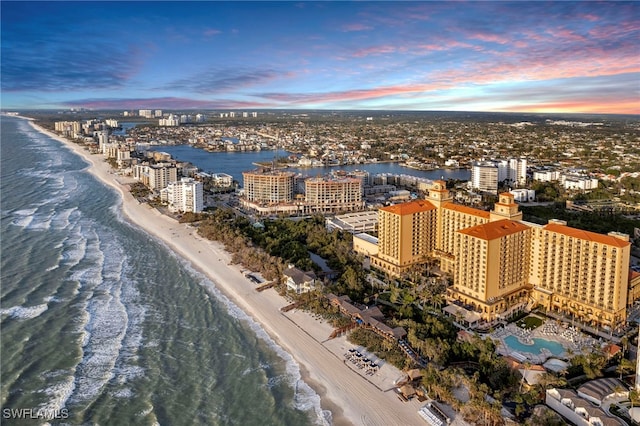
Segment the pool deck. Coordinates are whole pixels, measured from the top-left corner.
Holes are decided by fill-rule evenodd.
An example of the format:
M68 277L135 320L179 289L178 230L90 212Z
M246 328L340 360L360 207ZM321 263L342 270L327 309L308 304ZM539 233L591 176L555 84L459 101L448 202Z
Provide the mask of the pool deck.
M534 364L543 364L547 359L552 358L568 359L578 354L591 352L594 346L600 346L599 341L583 333L577 329L552 319L546 319L543 324L535 329L531 330L522 329L514 323L508 324L503 328L500 328L487 336L498 342L497 348L497 352L504 356L511 356L518 358L517 354L524 356L530 362ZM528 345L532 344L534 339L543 339L561 344L564 349L563 353L559 355L555 355L545 348L536 353L512 349L504 340L509 336L515 336L521 344Z

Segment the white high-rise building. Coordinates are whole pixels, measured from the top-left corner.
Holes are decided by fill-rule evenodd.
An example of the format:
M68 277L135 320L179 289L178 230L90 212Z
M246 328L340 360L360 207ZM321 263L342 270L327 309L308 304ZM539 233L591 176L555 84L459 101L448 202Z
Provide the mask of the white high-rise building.
M474 164L472 171L472 177L471 182L472 188L482 191L497 193L498 183L504 182L509 186L524 186L526 182L527 159L513 159L501 160L480 161ZM494 186L494 173L496 181Z
M509 159L509 178L512 184L519 186L523 186L526 184L527 170L527 160L523 158L519 159Z
M473 164L471 176L471 184L472 188L481 191L497 194L498 185L499 169L495 163L491 162L478 162Z
M512 158L507 160L496 160L492 162L498 167L498 182L506 182L507 185L512 186L522 186L526 184L526 177L527 159L516 159Z
M104 152L102 148L108 144L109 144L109 134L108 130L101 130L103 131L96 132L98 140L98 144L100 152Z
M141 109L140 111L139 109L139 116L147 118L153 118L153 114L152 110L145 109Z
M163 116L163 114L162 110L158 110L160 109L154 111L154 114L156 118L159 118Z
M191 178L184 177L179 181L169 183L165 189L161 193L161 198L168 202L168 207L171 212L192 212L196 213L202 211L204 206L203 197L203 187L202 183Z
M168 118L160 118L159 121L159 126L170 126L174 127L180 125L180 121L179 117L172 114L170 114Z
M118 120L112 119L106 119L105 122L106 125L111 128L117 128L119 125Z

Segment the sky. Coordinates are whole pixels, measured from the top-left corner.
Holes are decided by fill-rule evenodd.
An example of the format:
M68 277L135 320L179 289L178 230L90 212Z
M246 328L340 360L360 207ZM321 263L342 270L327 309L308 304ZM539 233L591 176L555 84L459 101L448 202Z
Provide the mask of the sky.
M14 2L0 1L0 71L2 109L46 109L79 108L134 110L139 109L303 109L539 112L640 114L640 2L524 2L451 2L386 2L372 1L350 2L239 2L165 2L82 2Z

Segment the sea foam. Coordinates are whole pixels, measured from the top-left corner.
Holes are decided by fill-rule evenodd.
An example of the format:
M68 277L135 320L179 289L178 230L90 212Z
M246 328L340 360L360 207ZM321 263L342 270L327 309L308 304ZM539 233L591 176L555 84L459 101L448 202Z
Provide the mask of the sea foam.
M38 317L48 309L48 304L42 304L28 307L20 306L16 306L6 309L0 310L0 315L6 315L11 318L22 319L32 319Z
M299 365L292 355L277 344L268 334L263 327L221 292L214 282L193 267L191 263L175 254L172 250L169 250L172 255L183 264L191 274L199 278L199 282L220 302L224 305L229 315L248 324L258 338L262 339L277 355L285 361L286 367L286 376L279 379L270 377L268 386L272 387L277 381L285 379L294 390L293 406L298 410L315 413L315 422L320 425L330 425L332 416L331 412L327 410L322 410L320 396L306 383L302 379ZM164 242L158 241L165 246Z

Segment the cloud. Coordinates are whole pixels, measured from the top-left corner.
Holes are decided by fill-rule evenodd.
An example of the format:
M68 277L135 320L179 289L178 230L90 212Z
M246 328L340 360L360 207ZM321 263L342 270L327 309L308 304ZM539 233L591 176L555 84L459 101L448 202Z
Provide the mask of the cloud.
M357 23L354 23L350 24L346 24L341 27L342 32L355 32L372 30L373 28L372 26L364 25L366 24Z
M222 32L221 30L210 28L204 30L203 35L206 37L210 37L221 34Z
M483 33L479 32L474 34L469 35L468 38L482 41L487 42L502 44L506 44L512 41L510 38L505 36L491 33Z
M337 102L367 100L390 96L406 94L426 92L439 89L440 87L428 84L409 84L405 85L382 86L368 89L358 89L317 93L262 93L254 94L254 96L267 99L294 105L315 105L330 102Z
M105 36L104 29L89 25L73 26L73 18L61 19L56 14L59 4L45 2L36 7L33 2L3 2L2 7L2 46L0 57L2 91L11 92L29 91L46 92L115 89L124 87L131 78L137 74L150 50L143 41L114 40L110 37Z
M280 78L286 77L290 77L294 74L290 72L281 72L271 69L256 69L250 70L246 69L226 68L227 69L212 70L201 72L187 78L174 81L158 89L167 90L182 90L195 93L210 94L228 92L234 91Z
M63 102L60 104L69 107L81 107L95 109L138 109L142 108L161 109L227 109L250 108L266 108L273 107L273 104L258 102L221 99L213 100L205 100L177 97L159 97L157 98L92 98L72 100Z
M138 72L144 53L133 46L126 46L104 42L94 44L90 51L79 45L61 44L53 45L11 40L6 42L11 44L11 49L6 49L4 44L1 56L2 90L7 92L24 91L41 91L46 92L111 89L123 88L129 79Z
M352 56L360 58L373 55L379 55L395 53L399 49L392 45L387 44L387 45L374 46L366 48L359 49L354 52Z

